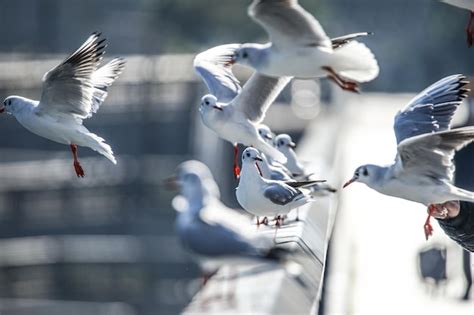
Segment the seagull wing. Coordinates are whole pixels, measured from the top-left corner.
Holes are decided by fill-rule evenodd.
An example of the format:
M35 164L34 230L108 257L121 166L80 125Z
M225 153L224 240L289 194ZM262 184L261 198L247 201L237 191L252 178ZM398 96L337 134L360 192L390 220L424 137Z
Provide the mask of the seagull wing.
M263 121L267 110L291 79L291 77L284 77L276 78L265 76L255 72L245 84L241 92L231 103L237 110L243 113L246 118L255 123L259 123Z
M299 5L298 0L254 0L248 10L249 16L263 27L269 35L273 45L280 47L311 46L322 46L331 49L331 41L318 21L312 15Z
M210 92L212 94L217 98L219 102L228 103L240 93L241 89L240 83L232 72L232 59L235 51L239 49L240 44L228 44L215 47L200 53L194 58L194 69L204 81Z
M455 168L453 162L454 153L473 141L474 141L474 127L466 127L451 130L447 130L435 133L429 133L423 134L403 140L398 146L398 154L395 169L399 172L406 172L412 174L428 177L435 179L452 181Z
M304 197L303 193L297 189L291 187L282 183L277 182L273 182L268 184L263 193L265 198L269 199L273 203L279 205L286 205L297 199L297 198Z
M84 43L83 45L60 64L46 73L43 78L43 89L40 102L36 109L37 114L63 115L70 116L80 119L84 119L90 116L93 111L95 88L93 79L93 74L97 70L106 46L105 39L101 39L99 33L93 33Z
M372 35L374 33L366 32L360 32L358 33L354 33L334 38L331 39L332 47L334 49L336 49L342 47L352 41L361 37Z
M408 103L406 107L397 113L394 124L394 129L398 145L404 140L416 136L427 133L437 132L449 129L452 118L458 106L459 106L469 90L463 87L469 83L464 76L459 74L446 77L433 84L421 92L413 99Z
M474 11L474 1L472 0L442 0L440 1L460 8L461 8L472 11Z

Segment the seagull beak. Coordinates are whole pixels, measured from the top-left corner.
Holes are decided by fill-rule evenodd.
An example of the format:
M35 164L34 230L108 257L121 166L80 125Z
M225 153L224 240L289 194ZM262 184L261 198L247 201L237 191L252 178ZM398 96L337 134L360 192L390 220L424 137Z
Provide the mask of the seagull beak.
M5 111L5 106L2 106L0 109L0 113L6 112Z
M295 149L296 148L296 144L294 142L290 142L288 145L290 148Z
M171 176L163 180L162 183L166 189L170 191L174 191L178 190L179 186L177 177L174 175Z
M223 108L219 106L215 105L214 104L213 108L218 110L223 111Z
M353 178L346 182L343 186L343 188L345 188L357 180L356 176L355 178L354 176Z
M264 138L268 140L272 140L273 138L271 135L267 134L263 136L265 137Z
M263 162L263 159L259 156L257 156L253 159L257 161Z

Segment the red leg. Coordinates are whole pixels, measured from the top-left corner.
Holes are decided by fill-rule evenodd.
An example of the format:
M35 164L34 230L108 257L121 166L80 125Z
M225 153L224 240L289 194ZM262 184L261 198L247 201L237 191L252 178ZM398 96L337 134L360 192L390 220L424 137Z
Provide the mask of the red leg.
M238 164L238 144L234 144L234 159L233 170L235 178L238 179L240 176L240 168Z
M433 233L433 228L430 222L430 219L435 209L433 205L429 205L428 208L429 213L425 222L424 227L425 237L427 241L429 238Z
M84 177L85 175L84 171L83 171L82 167L79 162L77 152L77 145L73 144L70 145L70 146L73 156L74 161L73 164L77 177Z
M474 20L474 11L473 11L469 13L471 14L470 15L466 29L467 37L467 41L468 47L471 47L473 44L474 30L474 26L473 28L472 24Z
M352 81L346 80L341 77L330 67L323 67L323 71L324 70L328 72L328 79L329 79L335 83L344 90L353 92L358 93L360 93L359 86L358 88L358 83Z

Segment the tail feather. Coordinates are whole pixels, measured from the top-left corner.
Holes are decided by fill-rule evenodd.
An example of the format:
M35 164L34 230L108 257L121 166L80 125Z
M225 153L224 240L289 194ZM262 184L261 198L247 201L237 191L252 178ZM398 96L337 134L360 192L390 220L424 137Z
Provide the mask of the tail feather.
M359 83L371 81L379 75L379 68L377 60L372 52L365 44L356 41L352 41L334 51L334 58L331 65L334 70L340 75L345 78Z
M106 144L104 139L92 133L89 133L88 136L91 140L88 146L95 151L103 155L104 156L114 164L118 164L114 156L114 154L111 147L107 143Z

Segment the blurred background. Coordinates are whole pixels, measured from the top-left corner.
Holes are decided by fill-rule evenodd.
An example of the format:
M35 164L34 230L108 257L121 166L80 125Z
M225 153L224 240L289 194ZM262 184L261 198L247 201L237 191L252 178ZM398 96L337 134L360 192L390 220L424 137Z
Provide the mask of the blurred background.
M203 126L198 115L199 98L207 91L191 68L194 54L213 46L232 42L267 41L264 31L249 19L246 12L249 1L221 0L68 0L0 0L0 94L2 98L12 94L39 99L42 75L75 49L94 31L101 31L108 40L107 58L124 55L128 61L125 71L110 90L109 96L97 115L84 122L90 130L105 138L113 148L118 160L117 167L88 149L78 149L86 179L77 179L73 171L69 148L33 135L18 124L12 116L2 115L0 123L0 270L0 313L5 314L178 314L199 287L198 268L181 249L174 235L174 211L169 204L173 194L162 189L161 180L170 175L177 164L192 157L207 162L217 179L226 204L237 207L233 191L236 184L231 171L232 154L231 145L220 140ZM466 49L464 29L469 13L432 0L360 1L340 0L326 1L300 0L301 4L318 18L330 37L361 31L373 31L376 35L363 40L372 50L378 59L381 71L377 79L363 86L363 92L416 92L442 77L454 73L474 74L473 49ZM323 118L340 99L340 92L325 81L295 80L288 86L271 109L266 122L276 132L288 132L298 140L312 121ZM241 80L248 78L248 71L237 69Z

